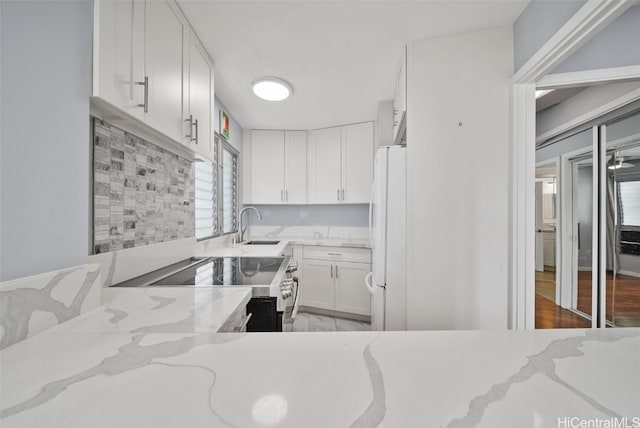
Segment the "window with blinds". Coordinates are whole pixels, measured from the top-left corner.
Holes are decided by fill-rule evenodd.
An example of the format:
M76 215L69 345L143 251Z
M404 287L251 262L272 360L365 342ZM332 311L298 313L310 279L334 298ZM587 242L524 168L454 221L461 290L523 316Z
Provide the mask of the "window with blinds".
M640 181L624 181L619 183L619 193L621 217L621 226L640 226Z
M222 180L221 184L222 214L222 233L224 234L237 232L238 228L237 219L238 197L238 158L237 154L226 142L222 147Z
M217 231L217 215L216 211L217 189L217 178L215 173L216 169L214 163L210 162L195 162L195 233L196 239L206 239L215 236Z

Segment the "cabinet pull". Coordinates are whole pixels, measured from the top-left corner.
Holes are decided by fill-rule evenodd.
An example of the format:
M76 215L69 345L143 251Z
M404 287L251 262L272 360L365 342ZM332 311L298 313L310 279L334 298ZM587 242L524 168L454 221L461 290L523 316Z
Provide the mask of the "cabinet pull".
M148 91L149 85L149 80L148 76L144 76L144 81L141 81L135 82L135 84L144 86L144 103L142 104L138 104L138 106L143 108L144 109L144 113L148 113L148 97L149 89Z
M342 189L341 192L341 200L344 201L344 189Z
M334 256L340 256L343 254L339 253L333 253L329 252L326 254Z
M288 202L288 190L285 190L285 202Z
M331 264L331 276L333 279L333 264Z
M283 204L284 200L284 192L285 191L281 190L281 201Z
M188 119L184 119L186 120L184 121L189 123L189 133L184 136L190 140L188 141L193 141L193 115L190 115Z
M335 278L338 278L338 266L336 263L335 268Z
M340 201L340 189L337 189L337 201Z
M198 128L198 119L196 119L194 123L195 127L195 139L191 141L195 141L196 146L198 143L198 133L199 135Z

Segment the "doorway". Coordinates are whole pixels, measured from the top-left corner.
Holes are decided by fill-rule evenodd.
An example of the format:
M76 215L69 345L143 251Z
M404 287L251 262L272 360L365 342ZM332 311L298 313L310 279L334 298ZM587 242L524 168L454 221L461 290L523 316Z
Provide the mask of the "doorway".
M608 327L640 327L640 105L596 120L582 129L571 131L537 150L535 199L536 203L535 328Z
M536 220L536 244L535 301L535 327L539 329L550 328L578 328L590 326L590 321L568 304L562 305L562 276L563 272L560 229L562 225L560 205L561 197L560 173L561 157L555 157L539 162L536 166ZM581 195L578 201L583 202L584 197ZM569 294L573 292L569 290L564 293ZM571 180L570 176L564 178Z

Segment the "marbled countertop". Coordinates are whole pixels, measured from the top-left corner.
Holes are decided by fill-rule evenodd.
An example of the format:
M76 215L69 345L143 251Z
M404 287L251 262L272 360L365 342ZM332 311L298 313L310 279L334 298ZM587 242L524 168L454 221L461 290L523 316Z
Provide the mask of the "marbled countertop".
M325 333L212 333L219 321L201 318L211 304L230 310L249 296L249 289L203 290L152 289L121 290L111 304L2 350L1 355L1 427L136 427L252 427L275 426L298 427L557 427L557 417L607 418L640 416L640 329L505 331L361 332Z
M302 238L250 238L256 240L277 240L280 242L275 245L246 245L242 244L229 247L220 247L211 249L197 256L222 257L233 257L237 256L250 257L275 257L281 255L288 245L322 246L333 247L363 248L367 249L371 248L369 241L364 239L324 239Z
M127 288L113 287L103 290L103 301L109 302L100 308L81 315L55 328L56 333L164 333L192 333L218 331L238 307L246 305L252 297L252 287L235 287L221 288L209 287L205 288L187 287L137 287Z

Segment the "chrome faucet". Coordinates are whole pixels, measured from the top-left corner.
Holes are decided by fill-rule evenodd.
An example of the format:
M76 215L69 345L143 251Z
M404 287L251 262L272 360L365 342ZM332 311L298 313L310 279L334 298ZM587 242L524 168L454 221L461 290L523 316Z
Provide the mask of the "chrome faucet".
M237 243L242 243L244 239L244 233L247 227L248 226L243 227L243 223L242 221L243 217L243 213L248 210L254 210L258 219L258 220L262 220L263 218L260 212L256 207L250 206L246 206L240 211L239 216L237 239Z

